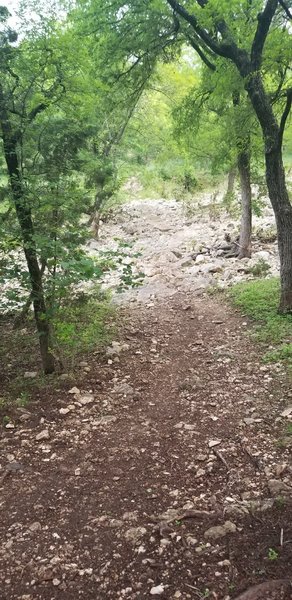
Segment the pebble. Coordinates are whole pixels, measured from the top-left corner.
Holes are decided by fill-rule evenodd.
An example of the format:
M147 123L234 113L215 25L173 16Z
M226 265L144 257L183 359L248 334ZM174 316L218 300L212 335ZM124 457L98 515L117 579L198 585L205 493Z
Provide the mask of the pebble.
M59 409L59 413L62 415L67 415L70 411L71 410L67 407L68 408L63 408Z
M280 495L286 492L286 493L290 493L292 496L292 488L282 481L283 480L272 479L268 481L268 485L271 495L274 496Z
M205 531L204 535L205 539L207 539L216 540L226 536L227 534L231 533L235 533L237 530L236 526L233 522L229 521L225 521L224 525L220 525L212 527Z
M150 591L150 595L160 595L164 593L164 587L161 583L160 585L152 587Z
M36 441L41 441L50 439L50 434L48 429L45 429L36 435Z
M212 448L220 444L221 444L222 440L210 440L208 444L209 448Z
M27 371L24 374L24 379L32 379L37 377L38 373L37 372L33 372Z
M33 523L29 526L29 530L32 532L40 531L42 528L41 523L39 522L35 522Z
M70 394L78 394L76 395L80 394L80 390L76 387L71 388L68 392Z
M292 415L292 406L287 407L285 410L282 411L281 416L284 417L290 417L288 416Z

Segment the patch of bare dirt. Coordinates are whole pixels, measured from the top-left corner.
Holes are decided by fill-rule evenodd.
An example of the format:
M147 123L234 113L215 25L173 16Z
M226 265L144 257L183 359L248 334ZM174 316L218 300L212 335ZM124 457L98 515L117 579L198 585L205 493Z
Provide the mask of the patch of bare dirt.
M120 333L123 350L109 352L101 361L92 356L73 387L63 384L37 399L32 407L15 413L14 428L1 430L0 515L0 572L1 600L85 600L161 598L174 599L212 598L218 600L234 599L252 587L267 582L265 587L252 589L241 600L292 599L291 588L282 582L292 574L292 482L291 457L292 437L287 434L288 419L280 414L292 403L289 382L279 366L263 366L259 352L246 335L247 324L229 308L206 297L197 298L175 295L171 299L123 310L123 327Z

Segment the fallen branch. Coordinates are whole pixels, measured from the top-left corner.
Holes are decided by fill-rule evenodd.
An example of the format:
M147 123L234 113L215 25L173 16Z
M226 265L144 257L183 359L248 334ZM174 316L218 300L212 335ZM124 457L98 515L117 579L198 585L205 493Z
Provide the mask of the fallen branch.
M164 519L158 516L158 517L153 516L149 517L150 521L160 525L161 528L162 524L168 525L176 521L181 521L185 519L192 518L212 517L216 514L214 511L210 511L191 509L192 510L187 510L181 513L177 512L177 514L168 518L167 517Z

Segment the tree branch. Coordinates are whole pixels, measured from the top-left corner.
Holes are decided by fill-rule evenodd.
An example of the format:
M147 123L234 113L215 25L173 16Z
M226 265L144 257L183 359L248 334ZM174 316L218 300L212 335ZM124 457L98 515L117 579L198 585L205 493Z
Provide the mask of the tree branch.
M292 13L290 9L287 5L285 1L283 0L279 0L279 4L281 5L285 12L288 18L292 20Z
M205 44L216 54L223 57L232 59L234 54L233 49L234 51L233 45L228 43L220 44L200 25L195 15L191 14L176 0L167 0L168 3L175 12L179 15L187 22L191 25L194 30ZM207 1L204 2L204 6L207 5Z
M28 122L31 123L39 113L43 112L47 107L47 104L43 103L38 104L35 108L31 110L27 117Z
M279 0L267 0L267 2L263 12L258 14L258 23L252 46L251 53L251 59L252 65L254 70L258 70L261 66L262 56L264 46L270 27L272 21L279 3Z
M279 130L279 146L281 147L282 145L283 137L286 123L291 109L292 103L292 89L291 87L288 91L287 89L286 105L283 113L281 118Z
M186 36L190 44L197 53L201 59L208 68L214 72L215 70L216 72L216 65L212 62L209 59L203 51L199 44L197 43L193 37L187 34L186 35Z

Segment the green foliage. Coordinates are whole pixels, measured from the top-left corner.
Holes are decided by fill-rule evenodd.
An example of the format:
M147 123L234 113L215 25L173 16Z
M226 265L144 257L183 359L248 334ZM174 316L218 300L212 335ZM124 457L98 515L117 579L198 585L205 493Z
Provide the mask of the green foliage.
M249 272L255 277L262 277L268 274L269 270L270 270L270 266L264 259L260 258L258 262L256 264L249 268Z
M68 368L73 368L77 358L83 355L96 350L110 341L113 334L114 310L110 304L108 297L98 299L99 293L97 289L95 294L65 305L58 310L53 320L53 332L56 351Z
M270 561L274 561L278 560L279 556L279 554L275 549L271 548L269 548L268 553L268 560Z
M229 294L234 304L246 315L259 322L255 329L255 335L256 339L262 342L271 344L275 346L273 350L266 353L263 360L270 361L282 361L291 362L292 356L291 340L292 332L292 315L283 316L278 314L277 310L279 295L279 280L275 278L254 281L249 281L235 285L229 292Z

